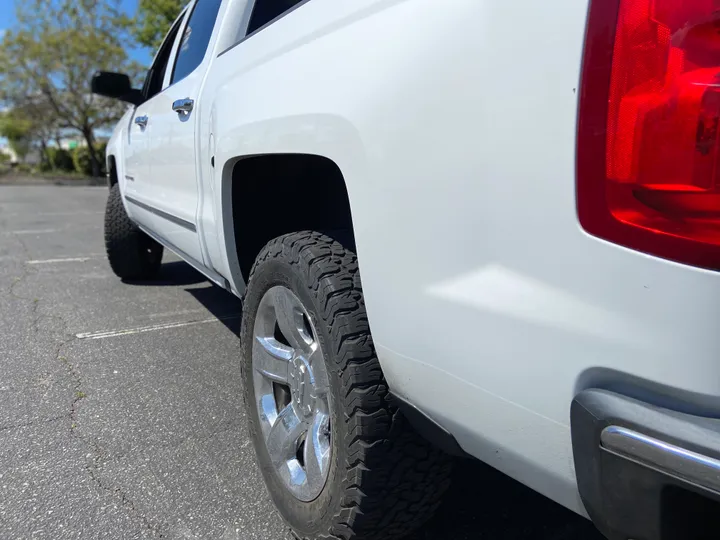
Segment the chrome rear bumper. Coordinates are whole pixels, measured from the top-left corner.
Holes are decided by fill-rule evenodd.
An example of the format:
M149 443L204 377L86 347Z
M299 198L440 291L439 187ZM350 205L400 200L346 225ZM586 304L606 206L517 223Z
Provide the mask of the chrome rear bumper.
M571 416L574 459L580 494L592 520L608 538L620 540L683 540L720 538L720 419L682 413L659 407L612 392L600 390L585 390L573 400Z

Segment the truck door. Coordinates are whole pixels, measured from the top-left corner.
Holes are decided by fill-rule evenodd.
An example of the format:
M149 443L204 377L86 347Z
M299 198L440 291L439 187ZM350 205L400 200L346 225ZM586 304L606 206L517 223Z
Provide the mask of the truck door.
M184 255L202 264L203 260L198 230L198 211L199 191L196 135L198 122L203 121L199 116L198 102L211 58L211 52L218 32L215 28L222 0L199 0L189 7L189 14L181 29L174 61L168 68L167 86L152 102L147 112L151 126L149 142L151 187L151 203L156 211L156 232Z
M154 100L158 98L165 84L167 70L179 31L186 13L182 13L176 21L160 47L147 74L143 89L144 102L135 108L131 116L127 130L127 143L125 147L125 157L124 190L129 212L134 220L154 231L156 227L156 216L151 205L152 181L150 166L152 159L150 147L150 138L154 127L150 120L150 112L154 106Z

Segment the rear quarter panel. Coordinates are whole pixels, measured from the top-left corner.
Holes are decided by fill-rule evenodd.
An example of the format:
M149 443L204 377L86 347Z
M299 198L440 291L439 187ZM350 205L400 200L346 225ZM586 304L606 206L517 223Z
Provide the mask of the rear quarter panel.
M698 406L720 409L717 324L719 276L625 250L586 235L578 225L575 204L575 139L583 41L588 6L586 1L399 0L311 1L216 59L208 83L214 90L213 123L219 163L230 165L239 157L274 152L321 154L335 161L343 172L349 193L366 302L377 350L392 390L408 398L449 429L467 451L574 510L584 512L575 487L568 410L574 394L585 386L606 385L634 377L667 387L668 398L682 394ZM227 211L231 165L216 180L217 206Z

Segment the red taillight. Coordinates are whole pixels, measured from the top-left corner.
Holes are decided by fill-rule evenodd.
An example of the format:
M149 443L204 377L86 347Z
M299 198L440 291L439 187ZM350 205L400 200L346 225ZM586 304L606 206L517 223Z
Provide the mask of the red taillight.
M592 0L588 22L580 101L577 166L579 220L588 232L620 245L681 262L711 268L720 267L720 0Z

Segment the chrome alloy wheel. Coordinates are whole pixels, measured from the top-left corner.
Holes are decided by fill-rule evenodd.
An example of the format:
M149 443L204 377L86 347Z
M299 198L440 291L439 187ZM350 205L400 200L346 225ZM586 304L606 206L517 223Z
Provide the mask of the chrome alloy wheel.
M255 398L266 447L273 466L287 488L297 499L307 502L317 498L327 481L331 455L330 403L328 374L320 344L310 318L297 296L286 287L276 286L267 291L260 302L253 330L252 359Z

